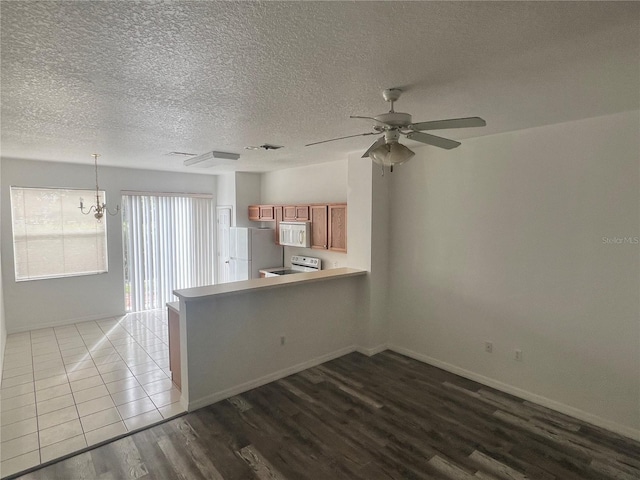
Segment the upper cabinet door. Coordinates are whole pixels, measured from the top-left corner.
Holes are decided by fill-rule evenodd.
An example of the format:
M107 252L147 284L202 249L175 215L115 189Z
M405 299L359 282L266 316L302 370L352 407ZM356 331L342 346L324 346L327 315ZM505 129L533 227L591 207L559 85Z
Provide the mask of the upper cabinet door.
M275 221L274 212L274 205L250 205L248 208L248 214L249 220L254 221Z
M327 249L327 213L328 209L327 205L314 205L310 207L310 212L312 233L311 244L311 248L318 249Z
M306 205L301 206L299 205L294 206L291 205L283 207L283 221L309 221L309 207L310 206Z
M328 249L331 250L346 253L347 251L347 205L345 204L328 205Z
M284 206L283 209L283 221L296 221L296 207L294 206Z
M249 220L254 221L259 221L260 219L260 207L257 205L252 205L248 207L248 214Z
M274 206L275 228L275 241L276 245L280 245L280 224L283 220L283 207L281 206Z
M259 212L260 220L263 221L272 221L275 219L274 216L274 207L272 206L265 206L261 205L260 207L259 205Z
M295 209L296 220L299 221L309 221L309 206L305 205L306 206L296 206Z

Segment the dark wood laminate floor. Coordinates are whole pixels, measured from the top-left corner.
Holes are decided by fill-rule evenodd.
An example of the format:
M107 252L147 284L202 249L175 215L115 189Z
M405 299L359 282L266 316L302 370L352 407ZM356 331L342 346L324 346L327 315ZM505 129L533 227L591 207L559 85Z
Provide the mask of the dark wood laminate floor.
M25 475L22 479L268 479L367 479L485 479L638 480L640 476L640 444L612 433L394 353L385 352L370 358L354 353L108 444Z

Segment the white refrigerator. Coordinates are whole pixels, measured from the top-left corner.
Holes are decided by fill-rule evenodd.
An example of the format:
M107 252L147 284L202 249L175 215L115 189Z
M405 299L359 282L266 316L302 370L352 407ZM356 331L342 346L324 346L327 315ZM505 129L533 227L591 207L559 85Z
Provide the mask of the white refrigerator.
M230 232L230 282L255 278L259 278L259 270L272 267L278 267L283 265L283 247L279 246L275 244L275 231L272 229L264 229L240 227L231 227Z

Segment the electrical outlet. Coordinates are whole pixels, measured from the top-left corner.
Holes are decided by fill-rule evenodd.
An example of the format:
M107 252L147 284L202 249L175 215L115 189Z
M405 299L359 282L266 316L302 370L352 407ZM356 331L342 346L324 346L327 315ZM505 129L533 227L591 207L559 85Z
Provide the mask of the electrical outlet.
M522 350L516 348L514 357L516 361L523 361L523 354Z
M485 342L485 352L488 353L492 353L493 351L493 346L492 342Z
M284 336L280 336L280 344L281 346L285 345L286 341L286 337L283 335Z

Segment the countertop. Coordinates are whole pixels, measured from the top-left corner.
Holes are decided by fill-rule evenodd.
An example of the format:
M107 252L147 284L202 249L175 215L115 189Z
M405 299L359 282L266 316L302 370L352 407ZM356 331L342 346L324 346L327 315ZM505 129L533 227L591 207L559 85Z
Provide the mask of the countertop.
M344 267L338 268L297 274L255 279L198 287L176 290L174 290L174 294L182 301L192 301L203 300L211 297L244 293L252 291L283 287L299 284L320 281L363 275L367 274L366 270Z
M263 273L268 273L282 270L289 269L292 267L279 266L281 267L275 267L260 269L259 272Z
M177 301L173 302L167 302L166 305L168 308L178 313L179 313L179 302Z

